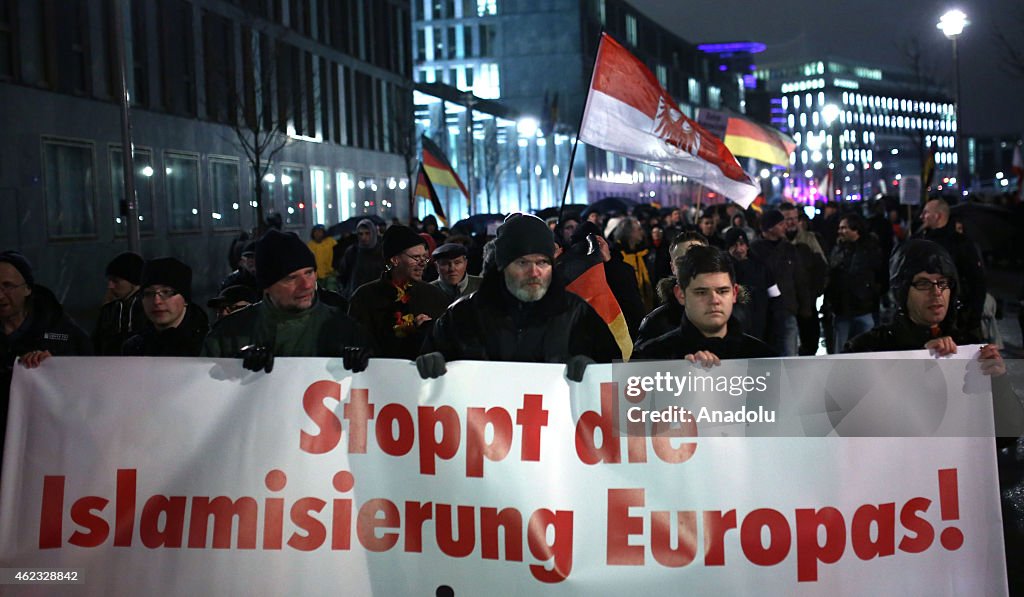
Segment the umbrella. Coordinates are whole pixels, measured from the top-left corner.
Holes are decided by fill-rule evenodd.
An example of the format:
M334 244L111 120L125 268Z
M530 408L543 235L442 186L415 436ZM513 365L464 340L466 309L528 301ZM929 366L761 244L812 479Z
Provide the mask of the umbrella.
M559 217L560 207L548 207L540 210L536 212L537 217L544 219L551 217ZM582 211L589 206L585 204L565 204L565 214L578 216Z
M451 233L472 234L484 234L491 233L504 221L505 215L501 214L475 214L454 224L451 228Z
M636 202L630 199L622 197L606 197L588 205L586 211L589 212L594 211L604 214L615 212L625 215L636 205Z
M372 214L365 214L354 216L331 226L327 230L327 234L338 238L346 234L353 234L359 222L365 219L372 221L377 225L386 225L386 221L378 215Z

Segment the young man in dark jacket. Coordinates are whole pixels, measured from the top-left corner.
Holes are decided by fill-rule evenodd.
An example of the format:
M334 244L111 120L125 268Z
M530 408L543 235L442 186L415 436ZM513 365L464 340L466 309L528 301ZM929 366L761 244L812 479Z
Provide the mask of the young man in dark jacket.
M126 252L118 255L108 263L105 271L108 293L111 299L101 307L93 337L95 355L120 355L124 340L141 331L147 320L145 316L140 293L141 274L144 263L143 258L136 253Z
M481 288L471 296L456 303L435 323L431 334L425 342L417 365L422 378L432 378L443 375L447 361L466 360L566 363L569 380L580 381L587 363L608 362L622 356L607 326L586 302L566 290L564 284L553 271L554 241L551 231L543 221L532 215L512 214L502 226L495 240L495 267L485 270Z
M729 255L714 247L695 246L676 261L677 283L673 290L675 299L683 306L684 316L677 328L661 336L638 345L634 351L633 359L684 359L694 362L699 361L706 365L718 364L721 359L772 357L777 355L768 345L756 338L742 333L732 316L739 290Z
M837 241L830 256L828 278L825 293L825 309L832 314L833 346L836 353L842 349L847 340L873 328L875 324L874 314L879 310L880 300L887 287L887 263L876 238L868 229L863 219L854 212L843 216L839 224Z
M147 261L143 269L141 285L143 306L148 322L139 333L126 340L122 348L122 354L126 356L198 356L205 336L209 328L207 315L201 307L191 302L192 269L178 259L167 257Z

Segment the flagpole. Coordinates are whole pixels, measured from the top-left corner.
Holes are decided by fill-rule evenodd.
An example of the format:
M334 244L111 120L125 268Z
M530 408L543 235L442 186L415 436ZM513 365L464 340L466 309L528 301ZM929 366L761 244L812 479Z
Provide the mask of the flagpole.
M560 227L563 221L567 195L571 184L576 153L579 140L579 134L582 128L586 110L586 102L580 113L578 124L576 128L576 133L571 152L562 194L556 230ZM592 73L596 68L598 56L600 52L601 42L603 38L605 30L602 26L598 36L598 50L595 54L595 58L592 67ZM553 129L557 127L557 123L554 124ZM590 88L588 86L588 98Z
M556 229L561 225L564 215L564 211L566 203L566 199L572 180L573 167L579 139L578 133L576 134L570 154L569 163L567 170L567 178L563 188L563 190Z

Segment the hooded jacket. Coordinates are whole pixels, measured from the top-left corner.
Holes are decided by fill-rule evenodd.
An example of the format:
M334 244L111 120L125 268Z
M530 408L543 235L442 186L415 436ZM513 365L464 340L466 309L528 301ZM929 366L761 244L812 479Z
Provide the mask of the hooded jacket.
M358 243L348 246L336 265L334 269L338 272L339 288L340 294L347 299L351 298L357 289L364 284L378 279L384 270L384 260L381 253L381 249L377 226L369 218L359 221L357 227L368 227L371 234L369 244L363 245Z

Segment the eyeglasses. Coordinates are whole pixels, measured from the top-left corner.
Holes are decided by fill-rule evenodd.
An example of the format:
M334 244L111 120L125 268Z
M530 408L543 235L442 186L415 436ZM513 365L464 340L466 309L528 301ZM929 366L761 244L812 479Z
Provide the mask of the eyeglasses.
M424 264L430 261L430 257L428 254L416 255L417 256L411 255L407 253L403 253L403 256L418 263Z
M8 294L21 287L25 287L29 285L26 283L19 284L15 284L8 282L0 284L0 289L4 294Z
M941 292L950 289L952 286L951 282L945 279L933 281L925 279L920 279L911 283L911 286L918 291L930 291L933 287L937 289Z
M142 292L142 298L145 300L154 300L157 296L162 300L167 300L176 295L180 294L179 292L173 289L163 289L161 290L147 290Z

